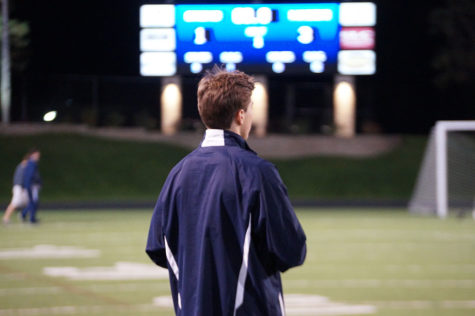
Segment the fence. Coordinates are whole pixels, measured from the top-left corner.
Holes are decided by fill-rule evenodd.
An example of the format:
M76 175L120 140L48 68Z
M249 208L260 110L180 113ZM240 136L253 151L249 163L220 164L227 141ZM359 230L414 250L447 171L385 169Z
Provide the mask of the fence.
M65 75L30 75L26 76L14 76L13 82L12 121L27 121L34 122L41 121L45 112L56 109L58 121L68 123L84 123L96 126L141 126L152 129L160 127L160 97L161 85L160 78L142 77ZM332 97L333 81L331 77L323 78L277 78L268 78L269 96L269 123L268 127L270 132L315 133L330 133L332 129L333 116ZM182 129L194 129L200 122L196 106L196 87L200 77L182 77L183 100ZM365 120L367 108L358 103L357 124Z

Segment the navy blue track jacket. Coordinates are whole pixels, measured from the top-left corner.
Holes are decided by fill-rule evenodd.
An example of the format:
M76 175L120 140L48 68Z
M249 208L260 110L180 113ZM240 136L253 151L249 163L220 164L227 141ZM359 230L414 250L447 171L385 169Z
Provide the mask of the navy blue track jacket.
M302 264L306 255L306 237L289 201L286 189L274 165L260 158L249 147L243 138L233 132L220 130L207 130L201 146L189 154L172 169L161 191L152 217L146 251L155 264L169 269L171 289L176 314L186 316L285 315L280 274L290 268Z
M27 189L29 189L35 184L40 185L41 183L41 178L39 174L38 167L38 163L30 158L27 163L24 170L23 175L23 181L22 186Z

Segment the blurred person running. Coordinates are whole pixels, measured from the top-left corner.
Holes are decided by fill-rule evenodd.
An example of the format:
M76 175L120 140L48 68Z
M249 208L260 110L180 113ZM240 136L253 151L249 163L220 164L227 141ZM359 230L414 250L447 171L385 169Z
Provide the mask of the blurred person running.
M23 181L25 168L27 164L29 157L29 153L24 156L22 160L17 166L14 173L13 179L12 198L10 204L8 205L3 217L3 223L7 225L10 221L10 218L12 214L17 208L26 206L28 202L28 196L26 191L23 187Z
M38 167L38 165L41 155L40 151L37 149L32 149L30 152L29 159L25 168L23 179L23 186L27 193L29 201L27 205L22 212L21 216L23 221L26 221L26 217L29 212L31 218L29 219L31 223L37 223L38 221L36 215L38 209L39 197L39 191L41 187L42 183Z
M150 257L157 265L168 268L172 295L176 315L197 316L263 315L274 316L285 315L282 285L280 274L290 268L302 264L306 255L306 237L289 200L286 189L274 165L258 156L246 143L252 124L252 106L251 95L254 88L253 78L239 71L228 72L217 67L202 78L198 86L198 112L207 129L201 145L176 165L170 172L158 198L151 221L146 251Z

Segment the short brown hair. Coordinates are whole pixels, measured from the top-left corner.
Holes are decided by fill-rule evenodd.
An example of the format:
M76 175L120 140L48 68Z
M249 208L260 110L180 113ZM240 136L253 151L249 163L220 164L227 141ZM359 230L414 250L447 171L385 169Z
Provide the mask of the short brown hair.
M39 148L35 147L32 147L32 149L31 147L25 156L26 158L26 156L29 157L33 154L37 152L40 152Z
M247 110L254 87L254 78L240 71L235 71L229 72L224 69L215 66L211 71L208 71L198 84L198 111L203 122L208 128L221 129L228 129L231 125L234 115L241 109Z

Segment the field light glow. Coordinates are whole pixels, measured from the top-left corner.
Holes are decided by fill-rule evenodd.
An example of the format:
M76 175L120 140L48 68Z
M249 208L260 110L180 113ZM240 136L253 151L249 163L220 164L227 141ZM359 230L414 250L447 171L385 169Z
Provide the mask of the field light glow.
M162 132L165 134L173 134L177 131L179 123L181 118L182 104L182 94L179 85L175 83L169 83L164 87L161 98L161 120Z
M267 127L268 119L268 94L266 86L264 82L256 82L251 98L253 102L253 124L255 128L255 132L256 136L260 137L265 136Z
M45 113L43 117L43 121L48 122L50 122L56 119L57 115L57 111L50 111L46 113Z
M344 81L340 81L336 86L334 92L334 120L336 128L336 132L337 136L346 137L350 137L354 136L355 130L354 126L355 114L356 98L355 94L354 87L351 82Z

